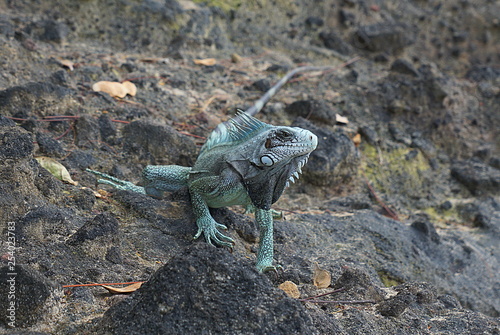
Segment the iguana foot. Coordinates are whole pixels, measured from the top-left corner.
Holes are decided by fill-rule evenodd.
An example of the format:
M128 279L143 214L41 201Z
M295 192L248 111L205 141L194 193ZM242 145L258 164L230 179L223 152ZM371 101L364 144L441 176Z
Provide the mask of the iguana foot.
M146 194L145 189L130 182L119 179L108 174L93 170L87 168L86 171L101 177L105 179L98 179L98 184L105 184L110 185L117 189L122 190L127 190L139 193Z
M278 272L279 270L283 270L283 267L280 265L275 266L271 265L261 265L257 264L257 270L262 273L273 272L279 273Z
M234 243L235 243L233 239L221 233L219 229L227 230L227 226L217 223L212 217L202 217L197 220L198 231L194 237L195 240L203 233L208 244L215 245L211 242L213 241L216 245L232 248Z
M270 211L274 219L282 219L284 216L282 211L277 211L273 209L270 210ZM256 209L256 208L254 205L250 204L245 207L245 214L251 213L255 213Z

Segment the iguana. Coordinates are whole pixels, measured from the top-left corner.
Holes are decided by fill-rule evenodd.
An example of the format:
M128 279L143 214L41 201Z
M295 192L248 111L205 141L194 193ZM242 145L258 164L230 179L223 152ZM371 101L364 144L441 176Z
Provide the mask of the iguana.
M305 71L315 71L329 69L325 67L300 67L289 72L250 108L244 112L239 110L235 117L218 125L203 146L193 167L186 167L174 165L158 166L147 166L143 171L143 187L116 178L104 173L88 169L86 170L101 177L97 182L111 185L119 189L132 191L158 197L162 197L164 191L172 192L187 186L189 192L198 230L194 237L196 240L202 233L209 244L230 247L235 243L233 239L221 233L220 229L228 229L224 225L217 223L210 214L209 208L217 208L234 205L242 205L246 207L247 212L253 212L260 229L260 239L256 267L261 272L277 269L273 266L273 218L279 214L271 209L271 205L277 201L289 183L299 178L311 152L317 147L318 139L314 134L307 130L296 127L274 126L260 121L253 117L276 93L287 81L297 73Z

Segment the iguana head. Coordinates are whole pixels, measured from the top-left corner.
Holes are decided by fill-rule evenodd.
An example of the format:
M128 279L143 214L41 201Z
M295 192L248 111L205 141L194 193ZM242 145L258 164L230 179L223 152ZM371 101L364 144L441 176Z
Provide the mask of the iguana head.
M317 137L310 131L297 127L273 126L262 122L242 112L235 118L224 124L214 136L212 146L208 148L217 147L226 150L225 158L227 163L236 171L245 187L253 203L257 208L270 209L271 204L277 201L287 186L298 178L311 152L316 148L318 141Z
M316 135L309 131L298 127L288 127L281 126L274 127L264 132L252 140L252 145L247 149L254 150L248 162L266 175L275 174L282 174L287 179L285 185L288 188L290 180L293 184L302 172L302 168L306 163L311 152L316 149L318 141ZM287 174L279 173L286 170Z

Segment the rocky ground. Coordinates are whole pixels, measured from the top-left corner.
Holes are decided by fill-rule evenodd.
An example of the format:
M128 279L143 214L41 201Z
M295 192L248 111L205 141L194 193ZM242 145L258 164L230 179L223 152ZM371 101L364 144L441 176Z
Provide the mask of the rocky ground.
M1 224L0 333L16 334L499 334L500 298L500 71L500 5L494 1L388 1L338 0L316 1L155 1L0 1L0 210ZM219 122L248 107L288 70L304 64L335 66L333 72L304 74L291 82L257 116L268 123L308 128L321 139L299 182L290 187L274 207L285 212L285 218L275 222L275 258L284 271L262 275L254 269L259 227L239 208L213 210L214 217L229 228L227 233L237 241L233 252L191 239L196 230L187 192L179 191L160 200L99 185L86 167L139 183L141 170L148 164L192 165L205 138ZM138 94L119 98L92 89L96 81L134 82ZM132 295L111 294L101 287L87 286L67 288L62 285L148 281ZM41 166L42 156L64 165L71 179L63 182ZM287 296L278 286L288 280L297 286L299 298ZM322 289L313 283L324 270L331 275L331 284ZM337 293L304 301L300 300L338 289Z

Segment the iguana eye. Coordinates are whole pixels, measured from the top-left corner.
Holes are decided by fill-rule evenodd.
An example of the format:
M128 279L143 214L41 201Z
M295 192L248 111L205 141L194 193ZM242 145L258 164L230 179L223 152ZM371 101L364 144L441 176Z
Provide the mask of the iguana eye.
M271 157L270 157L266 155L265 155L260 158L261 163L266 166L271 166L275 163L274 162Z

